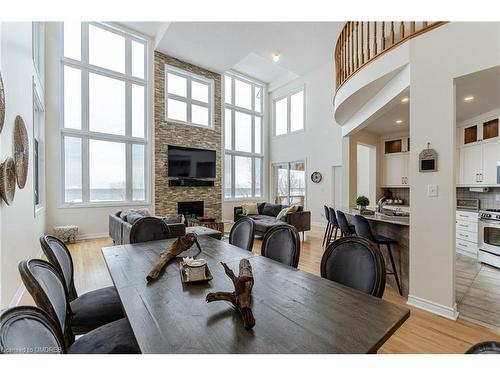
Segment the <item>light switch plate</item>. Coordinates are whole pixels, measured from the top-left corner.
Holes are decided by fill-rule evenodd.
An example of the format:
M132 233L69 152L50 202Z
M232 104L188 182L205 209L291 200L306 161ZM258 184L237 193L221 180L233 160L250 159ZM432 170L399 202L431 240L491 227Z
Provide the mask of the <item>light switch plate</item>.
M430 197L434 197L438 196L438 185L433 184L429 184L431 185L428 185L427 196Z

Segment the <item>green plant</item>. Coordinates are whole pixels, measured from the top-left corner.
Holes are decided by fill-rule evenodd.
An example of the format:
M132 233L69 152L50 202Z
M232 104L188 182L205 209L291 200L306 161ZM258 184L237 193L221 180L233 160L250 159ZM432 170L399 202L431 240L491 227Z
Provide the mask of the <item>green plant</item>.
M356 200L356 204L361 207L363 208L368 206L370 203L369 199L365 196L358 196Z

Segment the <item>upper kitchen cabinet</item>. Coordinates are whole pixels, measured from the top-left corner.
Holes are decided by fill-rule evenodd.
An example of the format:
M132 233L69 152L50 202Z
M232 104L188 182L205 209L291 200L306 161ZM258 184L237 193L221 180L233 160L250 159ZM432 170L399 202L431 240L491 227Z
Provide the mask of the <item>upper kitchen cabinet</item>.
M382 140L382 144L383 154L381 166L382 167L381 182L381 187L409 187L409 158L410 144L409 137L398 137L396 138L386 139Z
M487 141L495 141L500 139L499 134L499 116L494 116L492 117L488 117L468 124L464 126L459 128L459 136L460 134L459 143L461 145L469 145L480 142Z

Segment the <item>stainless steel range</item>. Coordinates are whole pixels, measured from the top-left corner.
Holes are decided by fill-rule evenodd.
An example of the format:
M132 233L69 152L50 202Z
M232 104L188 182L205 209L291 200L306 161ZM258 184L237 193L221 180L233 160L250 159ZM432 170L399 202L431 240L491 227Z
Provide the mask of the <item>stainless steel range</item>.
M500 268L500 209L489 209L480 211L479 216L479 261Z

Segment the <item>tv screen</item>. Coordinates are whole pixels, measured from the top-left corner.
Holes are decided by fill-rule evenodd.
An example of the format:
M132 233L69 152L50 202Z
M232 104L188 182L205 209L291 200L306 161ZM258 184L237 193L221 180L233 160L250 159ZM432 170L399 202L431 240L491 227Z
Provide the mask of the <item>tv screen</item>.
M199 149L174 146L168 146L168 176L171 177L198 178L216 178L216 152L212 150Z

